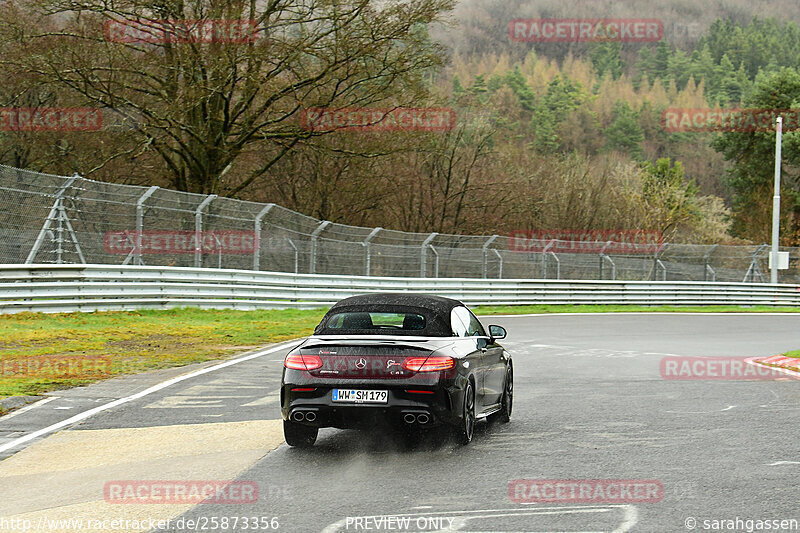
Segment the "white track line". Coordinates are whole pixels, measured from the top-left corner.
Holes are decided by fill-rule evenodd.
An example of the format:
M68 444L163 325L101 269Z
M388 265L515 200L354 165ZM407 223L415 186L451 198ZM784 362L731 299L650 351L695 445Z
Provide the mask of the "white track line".
M294 340L282 343L268 349L262 350L246 356L176 377L153 386L140 392L85 411L70 418L23 436L0 446L0 453L9 450L32 440L83 420L101 412L141 398L188 379L247 361L285 349L289 344L298 342Z
M21 408L17 409L6 415L0 416L0 422L3 422L18 415L40 406L54 400L58 399L60 397L54 396L50 397L44 398L33 403L25 406Z

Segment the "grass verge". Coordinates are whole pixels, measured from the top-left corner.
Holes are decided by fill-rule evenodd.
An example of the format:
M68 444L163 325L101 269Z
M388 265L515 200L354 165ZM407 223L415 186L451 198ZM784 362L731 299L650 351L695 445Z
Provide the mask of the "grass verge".
M183 309L167 310L54 314L28 313L0 315L0 396L34 395L53 390L87 384L106 377L229 357L241 351L310 334L326 310L269 310L247 311ZM628 312L656 311L665 312L800 312L794 308L719 306L699 307L600 305L532 305L528 306L511 306L475 307L476 314L502 314ZM106 364L102 373L83 372L65 373L47 365L56 360L87 360L101 357Z
M27 313L0 316L0 396L33 395L52 390L88 384L106 377L224 358L245 350L310 334L325 310L262 310L254 311L183 309L170 310L53 314ZM76 371L65 371L56 364L93 357L104 364L102 371L94 372L92 366Z

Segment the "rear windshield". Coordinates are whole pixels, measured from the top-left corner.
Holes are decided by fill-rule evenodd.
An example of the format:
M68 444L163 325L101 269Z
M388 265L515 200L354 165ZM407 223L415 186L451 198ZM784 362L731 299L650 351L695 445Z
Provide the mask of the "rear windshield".
M403 335L428 337L433 336L452 336L449 320L445 321L431 310L409 306L349 306L340 308L332 308L322 320L315 330L316 335Z
M330 315L326 323L326 329L335 330L379 330L383 332L391 332L400 330L407 331L420 331L425 329L426 321L423 315L416 313L356 312L343 312Z

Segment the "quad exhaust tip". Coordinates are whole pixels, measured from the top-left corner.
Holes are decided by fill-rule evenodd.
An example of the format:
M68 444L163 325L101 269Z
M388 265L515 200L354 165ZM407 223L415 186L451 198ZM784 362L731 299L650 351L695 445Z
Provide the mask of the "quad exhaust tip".
M311 410L305 410L299 409L294 411L291 415L291 419L298 422L302 421L311 422L315 421L317 417L317 413Z
M430 422L432 418L428 414L424 413L414 414L416 413L406 413L403 418L404 422L408 424L412 424L417 423L422 424L426 424Z

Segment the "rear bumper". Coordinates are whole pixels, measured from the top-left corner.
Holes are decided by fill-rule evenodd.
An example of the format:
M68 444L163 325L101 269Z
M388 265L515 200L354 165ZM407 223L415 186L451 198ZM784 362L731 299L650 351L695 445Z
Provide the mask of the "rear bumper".
M332 401L332 390L335 386L314 387L313 391L291 391L298 385L284 384L281 390L281 412L283 419L315 427L358 428L369 428L382 423L387 423L397 426L432 427L445 424L449 425L458 424L461 417L460 409L454 409L453 406L460 406L463 398L463 387L459 387L455 382L446 386L420 388L416 386L413 390L429 390L432 394L409 392L406 387L367 386L350 384L338 386L344 388L380 389L389 391L386 404L346 403ZM305 383L301 388L310 388Z

